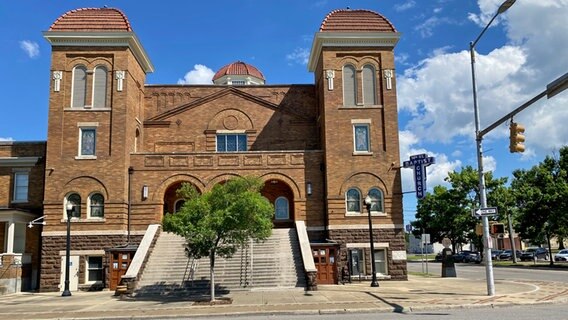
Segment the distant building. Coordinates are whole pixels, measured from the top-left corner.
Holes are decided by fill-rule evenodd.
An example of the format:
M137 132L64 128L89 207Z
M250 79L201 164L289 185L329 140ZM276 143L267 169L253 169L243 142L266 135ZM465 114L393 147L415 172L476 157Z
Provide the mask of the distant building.
M369 194L374 227L375 263L380 278L407 280L402 208L394 48L400 36L383 15L367 10L335 10L327 15L315 35L309 60L309 70L314 72L315 84L268 84L259 68L238 60L223 67L215 74L212 85L146 84L146 74L155 71L151 61L126 16L120 10L111 8L87 8L69 11L56 19L44 36L52 45L49 110L43 206L46 224L42 231L41 291L62 290L66 229L66 204L72 204L71 290L114 287L128 266L139 242L150 224L160 224L164 214L176 212L184 201L175 194L182 183L192 183L201 193L235 176L256 175L266 183L261 193L275 205L274 228L294 228L296 220L305 222L318 273L318 283L337 283L340 271L346 267L354 275L370 275L371 268L368 214L363 200ZM112 251L128 245L132 252Z

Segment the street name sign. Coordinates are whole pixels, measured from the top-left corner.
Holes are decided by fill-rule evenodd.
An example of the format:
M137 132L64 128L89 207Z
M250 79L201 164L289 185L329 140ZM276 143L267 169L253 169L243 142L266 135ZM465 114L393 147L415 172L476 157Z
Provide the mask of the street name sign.
M498 213L498 209L495 207L490 207L486 208L472 209L472 214L474 217L493 216L497 215Z

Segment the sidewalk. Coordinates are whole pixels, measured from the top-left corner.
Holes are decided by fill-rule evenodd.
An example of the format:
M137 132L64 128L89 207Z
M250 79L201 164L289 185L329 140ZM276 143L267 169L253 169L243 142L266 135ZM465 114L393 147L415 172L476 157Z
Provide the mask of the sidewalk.
M496 295L492 297L487 296L485 280L472 280L457 278L427 278L416 276L409 276L409 281L382 281L379 288L371 288L367 282L330 286L319 286L319 291L305 292L300 289L292 289L253 291L235 291L223 296L232 299L232 303L211 306L197 304L187 298L155 297L134 298L121 300L114 297L112 292L74 292L71 297L61 297L59 293L28 293L0 296L0 302L2 306L1 319L54 319L71 318L76 319L87 318L91 319L110 318L116 319L136 317L152 319L157 317L168 318L213 315L278 314L303 314L365 312L412 312L428 310L455 308L470 308L488 306L502 306L519 304L568 303L568 290L565 283L534 281L513 282L505 281L495 281Z

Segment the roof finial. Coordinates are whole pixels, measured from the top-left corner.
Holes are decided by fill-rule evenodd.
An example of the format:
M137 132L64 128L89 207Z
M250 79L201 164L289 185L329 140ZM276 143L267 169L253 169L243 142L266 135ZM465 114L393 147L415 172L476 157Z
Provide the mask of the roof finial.
M103 8L108 8L108 6L106 5L104 5Z
M348 7L345 9L350 10L350 6L346 6Z

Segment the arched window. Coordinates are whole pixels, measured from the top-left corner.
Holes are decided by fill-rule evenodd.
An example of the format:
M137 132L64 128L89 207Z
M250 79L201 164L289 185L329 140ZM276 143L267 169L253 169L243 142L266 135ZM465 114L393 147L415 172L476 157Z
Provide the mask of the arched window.
M107 69L103 66L97 66L94 71L93 88L93 108L106 108L107 82Z
M278 197L275 201L275 219L280 220L285 220L289 219L289 203L287 198L283 197Z
M175 202L174 207L174 213L176 213L180 211L183 206L185 202L185 200L183 199L179 199Z
M85 106L86 92L86 87L87 81L86 83L87 70L85 66L79 65L73 69L72 91L72 95L71 108L82 108Z
M371 198L371 212L383 212L383 194L381 190L377 188L373 188L371 189L370 189L368 194Z
M343 84L344 106L355 106L356 104L357 91L356 80L356 75L355 68L351 65L346 65L343 69Z
M363 101L364 105L377 105L376 92L376 85L375 68L371 65L364 65L362 74L363 78Z
M352 213L360 213L361 211L361 194L359 190L355 188L350 188L346 193L346 200L347 212Z
M103 196L99 193L93 193L89 198L89 218L104 218L104 200Z
M66 210L67 204L67 203L71 203L73 206L72 218L80 218L81 214L81 198L79 194L76 193L72 193L67 196L64 206L64 211ZM65 219L67 217L67 213L65 211L64 215Z

